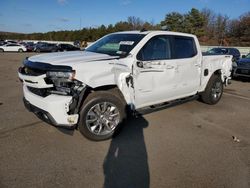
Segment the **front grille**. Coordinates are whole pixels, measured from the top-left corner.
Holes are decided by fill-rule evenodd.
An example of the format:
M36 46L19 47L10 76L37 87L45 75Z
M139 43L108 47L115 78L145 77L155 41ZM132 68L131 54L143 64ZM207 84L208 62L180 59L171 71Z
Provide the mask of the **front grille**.
M236 72L238 74L250 75L250 70L248 69L237 69Z
M45 97L49 95L49 92L48 94L47 89L43 89L30 87L27 87L30 92L32 92L32 93L42 97Z
M250 63L238 63L238 66L241 67L250 67Z

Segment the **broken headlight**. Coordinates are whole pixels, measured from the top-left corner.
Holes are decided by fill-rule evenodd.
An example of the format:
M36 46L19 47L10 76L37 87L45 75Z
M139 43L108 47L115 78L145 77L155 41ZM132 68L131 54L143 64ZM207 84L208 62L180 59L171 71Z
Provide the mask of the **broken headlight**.
M55 94L67 95L71 94L71 91L74 86L78 84L78 81L74 79L75 75L75 71L69 72L64 72L48 71L46 74L48 79L54 84L54 88L48 92Z
M52 78L57 78L61 79L60 78L62 79L73 80L75 76L75 71L69 72L59 72L53 71L49 71L46 73L47 77L54 79Z

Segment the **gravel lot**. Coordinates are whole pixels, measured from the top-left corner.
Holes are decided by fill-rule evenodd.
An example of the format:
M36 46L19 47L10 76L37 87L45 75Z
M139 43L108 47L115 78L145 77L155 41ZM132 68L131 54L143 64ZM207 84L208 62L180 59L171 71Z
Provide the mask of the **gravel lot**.
M210 106L194 100L189 102L145 115L136 119L129 119L121 133L112 140L101 142L93 142L86 139L77 131L59 129L42 122L31 113L26 110L22 103L22 89L17 74L17 70L26 56L35 55L31 53L18 54L14 53L1 53L0 58L0 145L0 188L11 187L78 187L109 188L118 187L131 188L158 187L217 188L245 188L250 187L250 81L244 80L233 81L231 86L227 87L221 101L216 106ZM240 142L234 141L233 136L238 138Z

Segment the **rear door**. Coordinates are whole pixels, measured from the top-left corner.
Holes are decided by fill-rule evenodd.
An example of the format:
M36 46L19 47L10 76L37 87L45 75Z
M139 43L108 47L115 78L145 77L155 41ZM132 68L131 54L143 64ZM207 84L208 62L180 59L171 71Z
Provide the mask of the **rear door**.
M201 68L202 56L198 52L195 41L193 37L179 36L174 36L174 43L173 58L176 59L176 73L175 77L178 84L177 89L178 93L182 94L182 96L186 96L194 94L198 91L200 85L201 73Z

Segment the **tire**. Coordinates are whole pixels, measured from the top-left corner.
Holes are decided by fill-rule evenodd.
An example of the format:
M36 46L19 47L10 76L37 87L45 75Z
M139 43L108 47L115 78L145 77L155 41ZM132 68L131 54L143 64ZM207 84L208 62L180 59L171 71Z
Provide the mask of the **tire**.
M41 52L40 49L36 49L35 52L40 53Z
M223 93L223 84L220 76L218 75L212 75L207 85L205 90L201 95L201 99L204 103L208 104L213 105L219 102Z
M94 141L100 141L108 139L112 137L119 128L123 122L126 116L125 104L119 95L114 92L106 91L98 91L90 94L85 100L80 111L80 117L79 121L78 126L79 131L87 138Z
M18 52L21 52L19 53L23 52L23 49L19 48L21 49L18 49Z
M4 52L5 51L1 48L0 47L0 52Z

